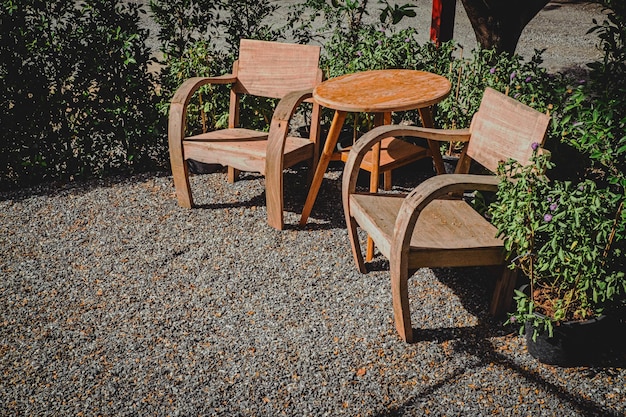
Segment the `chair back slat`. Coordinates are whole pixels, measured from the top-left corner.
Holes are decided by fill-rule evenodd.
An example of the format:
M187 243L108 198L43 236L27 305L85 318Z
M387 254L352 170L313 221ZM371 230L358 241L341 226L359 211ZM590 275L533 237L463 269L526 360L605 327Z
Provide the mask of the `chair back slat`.
M514 159L525 165L529 163L529 159L532 155L532 142L542 145L545 139L550 117L495 90L487 88L485 92L478 111L474 116L471 126L471 136L467 150L467 155L494 173L500 161L505 161L510 158Z
M322 79L322 73L319 68L320 46L281 43L246 39L242 39L240 43L239 59L235 68L238 81L233 87L234 92L273 98L281 98L287 93L315 87Z

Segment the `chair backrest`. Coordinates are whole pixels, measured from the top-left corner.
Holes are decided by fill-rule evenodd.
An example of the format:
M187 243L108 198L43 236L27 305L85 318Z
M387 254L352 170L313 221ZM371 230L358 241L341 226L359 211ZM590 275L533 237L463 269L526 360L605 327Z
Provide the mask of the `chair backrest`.
M322 72L319 66L320 46L282 43L276 42L242 39L240 43L239 57L233 70L238 80L232 87L235 92L271 98L281 98L289 92L303 90L314 87L322 81Z
M507 96L488 87L484 94L478 111L473 117L470 129L471 135L467 150L467 155L491 171L496 172L499 162L512 158L524 165L529 164L529 159L532 155L532 142L543 145L550 119L549 115L542 113Z

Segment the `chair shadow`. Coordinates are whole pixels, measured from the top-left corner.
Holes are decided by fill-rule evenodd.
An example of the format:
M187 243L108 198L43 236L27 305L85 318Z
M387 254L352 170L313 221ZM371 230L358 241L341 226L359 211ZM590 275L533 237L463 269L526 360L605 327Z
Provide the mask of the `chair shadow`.
M575 407L582 413L591 415L620 416L616 411L605 408L603 405L573 394L530 368L516 362L505 354L498 352L489 339L493 337L502 337L517 331L511 327L503 325L504 319L491 317L487 311L496 277L488 267L465 267L461 268L432 268L437 279L448 287L459 298L462 305L468 312L479 318L477 326L459 327L444 327L433 329L413 328L416 343L454 341L453 349L457 352L471 355L477 360L472 366L455 370L442 379L393 409L375 415L382 417L387 416L414 415L414 405L419 403L421 398L432 395L473 368L494 364L510 369L544 390ZM597 350L593 356L584 361L570 365L574 367L586 367L588 376L592 377L598 374L611 374L613 369L626 367L626 344L619 337L615 337L615 341ZM389 264L379 256L374 263L380 271ZM626 329L626 321L622 321L615 334L623 334Z
M409 398L401 404L386 411L374 415L381 417L386 417L408 415L415 415L415 406L419 403L421 398L431 396L469 371L474 367L479 367L493 364L513 370L531 383L559 399L561 403L566 403L584 415L600 415L608 417L618 417L624 415L616 411L609 409L601 404L572 393L544 377L538 372L519 364L502 354L495 351L489 341L485 338L477 337L476 333L482 333L475 326L455 329L445 328L434 330L420 330L420 340L444 341L453 339L459 342L455 344L455 351L472 354L477 360L472 366L455 369L436 383L428 387L418 394ZM597 374L611 374L611 368L589 368L590 378Z
M345 228L345 224L341 202L341 178L324 178L318 194L312 215L316 221L308 223L304 226L299 226L298 222L292 223L286 220L284 226L284 230L323 230ZM285 212L295 213L299 217L302 212L309 188L309 166L303 165L285 169L283 176L283 203ZM194 209L213 210L241 208L248 208L258 206L266 207L266 192L264 188L260 193L246 200L227 202L196 203ZM264 178L260 173L242 172L236 183L244 183L248 181L256 181L260 179L264 182ZM225 175L225 168L206 173L196 174L194 175Z
M342 163L331 162L319 190L308 221L303 227L298 224L285 224L285 229L315 231L337 229L346 229L341 198L341 171L343 167ZM284 210L296 214L300 218L310 187L309 181L310 169L307 165L294 170L288 169L283 172L284 192Z

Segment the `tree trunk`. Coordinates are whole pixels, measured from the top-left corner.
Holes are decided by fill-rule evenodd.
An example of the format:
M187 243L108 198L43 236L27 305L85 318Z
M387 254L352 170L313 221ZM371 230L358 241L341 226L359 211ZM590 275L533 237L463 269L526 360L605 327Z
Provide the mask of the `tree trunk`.
M479 45L484 49L494 49L499 52L506 52L514 54L523 29L550 0L462 0L463 4L473 28Z

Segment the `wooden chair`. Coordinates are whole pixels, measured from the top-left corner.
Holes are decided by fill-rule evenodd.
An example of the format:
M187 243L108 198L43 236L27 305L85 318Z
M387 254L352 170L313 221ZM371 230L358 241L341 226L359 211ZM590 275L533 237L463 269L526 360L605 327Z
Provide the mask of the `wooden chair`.
M500 265L503 272L497 280L490 308L490 314L499 315L510 307L516 277L513 271L503 266L504 261L502 240L496 237L497 229L459 196L466 190L497 191L498 179L495 175L481 175L467 174L472 159L494 173L499 162L512 158L527 164L532 153L532 142L543 143L550 117L493 90L487 88L469 129L444 130L392 125L375 128L359 139L353 148L344 169L342 188L343 205L354 258L359 270L366 272L357 232L358 225L371 236L382 254L389 259L394 317L397 330L404 341L413 342L408 293L408 278L421 267L448 267ZM356 191L356 183L362 158L373 145L389 136L412 136L441 141L458 141L467 142L455 173L435 176L423 182L406 195L383 194Z
M314 169L319 151L318 136L320 105L313 104L309 138L288 137L289 121L299 105L305 100L310 101L313 88L322 81L322 72L319 68L320 46L291 44L243 39L240 44L240 52L231 74L214 77L197 77L186 80L178 89L172 98L169 114L168 136L170 159L177 198L180 206L190 208L194 205L190 187L187 160L192 159L203 163L218 164L228 167L228 181L232 183L236 180L240 171L259 172L266 176L266 200L269 224L278 229L283 229L283 186L282 177L283 169L305 161ZM228 128L185 137L187 105L196 90L205 84L231 84ZM256 131L239 126L239 102L242 94L281 99L276 108L269 132Z

